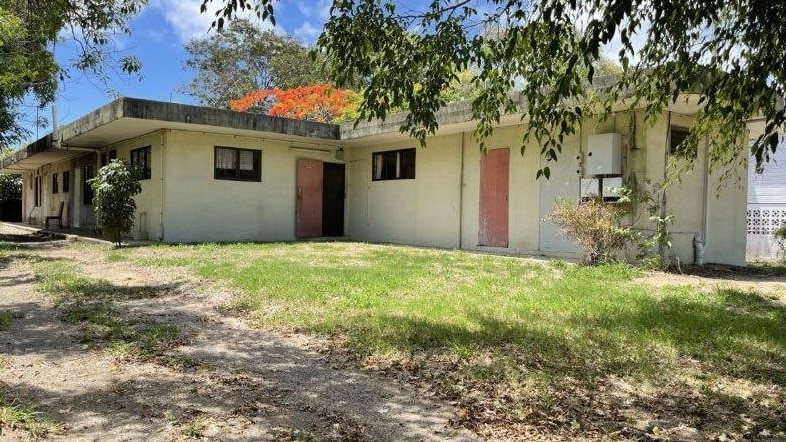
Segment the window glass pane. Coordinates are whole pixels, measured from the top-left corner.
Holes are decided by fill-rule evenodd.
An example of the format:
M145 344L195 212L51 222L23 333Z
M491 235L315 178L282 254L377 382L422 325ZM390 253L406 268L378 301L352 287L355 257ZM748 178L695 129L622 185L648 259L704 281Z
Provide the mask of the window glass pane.
M216 151L216 163L215 167L218 169L235 169L235 159L236 151L231 149L219 148Z
M373 154L373 174L372 176L374 180L378 180L382 179L382 174L383 156L380 154Z
M670 127L670 154L674 155L679 154L678 150L680 146L685 140L689 134L689 129L675 126Z
M372 153L372 180L415 179L415 165L416 149L405 149Z
M94 175L94 165L85 165L83 171L83 205L92 205L94 193L92 187L88 182L88 180L92 179Z
M222 179L248 181L261 181L261 150L244 149L225 147L215 147L215 158L214 179Z
M130 155L130 162L131 168L135 170L138 175L139 179L151 179L151 146L147 146L145 147L131 150Z
M397 174L398 151L393 151L391 152L386 152L382 154L383 158L383 164L382 179L394 179L398 177Z
M254 156L255 156L253 151L249 151L243 150L245 151L239 151L239 167L241 171L254 171Z
M415 177L416 149L408 149L401 151L401 161L400 178L407 179L414 179Z

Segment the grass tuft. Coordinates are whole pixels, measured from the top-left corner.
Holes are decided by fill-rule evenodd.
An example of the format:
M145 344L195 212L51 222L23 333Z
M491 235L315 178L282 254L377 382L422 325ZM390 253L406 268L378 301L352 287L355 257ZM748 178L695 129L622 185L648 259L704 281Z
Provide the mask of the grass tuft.
M52 295L64 321L80 325L82 343L97 343L105 345L106 351L119 360L135 359L148 360L159 357L167 350L178 344L177 338L179 334L177 327L171 325L149 324L132 317L114 300L149 294L147 289L137 290L130 290L126 287L117 287L105 280L80 276L77 267L71 263L57 262L44 262L37 264L34 268L38 286L41 290Z
M49 430L51 424L42 418L42 414L38 411L34 405L22 403L15 399L10 399L0 393L0 429L4 428L24 430L34 437L44 436Z
M192 439L199 439L203 437L210 421L206 415L198 415L181 424L180 431L183 436Z
M166 350L172 347L178 342L179 330L174 325L154 325L144 330L140 335L138 341L139 349L144 358L151 358L159 356Z
M10 328L14 320L19 319L23 317L21 313L14 311L0 310L0 331L8 331Z

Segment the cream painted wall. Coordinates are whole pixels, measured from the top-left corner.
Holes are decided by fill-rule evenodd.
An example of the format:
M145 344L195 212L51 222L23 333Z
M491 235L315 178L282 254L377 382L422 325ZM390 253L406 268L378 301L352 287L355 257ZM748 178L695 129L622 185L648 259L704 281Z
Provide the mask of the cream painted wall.
M416 155L416 179L371 181L371 160L373 152L408 148L417 146L417 141L408 139L404 141L347 149L349 200L349 210L347 236L358 240L422 245L451 248L458 247L460 172L461 134L431 138L427 148L418 148Z
M641 182L661 183L664 177L668 139L669 118L666 113L653 124L645 122L643 113L620 113L604 121L589 119L582 125L580 134L566 140L560 160L551 166L552 176L549 182L535 181L535 175L540 161L538 145L529 146L521 156L519 149L524 129L521 125L498 128L487 143L489 149L510 147L509 233L510 247L501 249L478 246L480 150L470 133L443 135L430 138L425 149L418 148L416 180L371 182L371 152L416 146L415 140L350 148L348 153L350 213L348 234L352 239L514 253L539 253L562 256L576 256L575 250L545 220L556 197L578 197L577 174L586 155L588 138L592 134L615 132L622 133L623 174L626 179L634 175ZM682 263L692 263L694 258L693 238L702 231L705 199L705 147L701 146L693 170L682 174L682 181L667 192L667 212L674 214L672 255ZM736 264L744 263L745 221L745 190L724 189L720 200L713 199L707 203L708 215L707 261ZM691 119L673 114L671 124L688 125ZM646 215L639 219L642 227L651 227ZM461 159L462 136L464 141L463 177ZM456 221L460 210L461 222Z
M23 174L23 219L26 223L31 215L36 223L44 224L46 216L56 216L60 202L64 202L63 221L63 226L69 226L73 223L74 170L74 160L67 160L45 165L31 173ZM30 187L36 176L41 176L42 194L40 207L35 208L35 198L34 187ZM70 171L70 184L68 193L63 191L63 171ZM53 193L52 182L54 173L58 175L58 193Z
M674 223L671 228L672 236L672 247L675 257L679 258L681 263L694 263L694 238L701 237L703 230L703 222L706 192L706 143L701 143L698 147L697 156L691 168L680 173L679 181L673 184L667 191L667 211L674 215ZM675 114L671 114L671 126L688 127L692 124L693 118ZM687 163L684 159L675 158L675 164L680 168L684 169ZM670 139L668 132L664 136L666 140ZM667 145L671 143L663 143Z
M33 185L36 172L22 174L23 184L23 194L22 198L23 202L23 221L27 223L29 219L37 219L37 215L41 215L43 212L34 206L34 189Z
M514 253L525 253L537 251L539 246L539 227L540 223L539 202L539 185L535 178L537 169L539 150L531 146L522 155L520 147L524 126L519 125L497 128L492 138L487 141L487 149L510 148L509 183L509 247L505 249L487 247L478 245L480 217L480 163L482 154L477 143L469 133L465 133L464 170L463 181L464 185L462 219L462 248L470 250L481 250Z
M64 202L63 221L63 225L70 225L73 212L73 161L68 160L61 162L52 164L45 176L44 195L44 199L46 203L48 215L57 215L60 203ZM63 171L70 171L69 186L69 192L63 192ZM58 194L52 194L52 181L54 178L53 174L57 174L58 182Z
M748 152L746 140L740 140L741 168L737 172L739 180L726 178L720 171L711 171L709 175L707 206L707 237L705 253L705 261L710 262L726 263L733 265L744 265L746 261L747 221L747 187L748 165L746 156Z
M96 153L89 153L86 155L74 160L74 189L73 193L75 205L80 205L78 216L80 220L78 225L82 229L90 229L95 227L96 223L95 217L93 209L93 205L88 202L83 201L83 197L82 186L89 185L83 182L85 166L89 165L93 166L96 174L99 166L99 155Z
M166 242L278 241L295 239L296 162L298 158L311 158L335 163L335 153L306 152L290 150L288 142L266 140L196 132L166 131L164 153L164 202L163 235ZM214 146L222 146L261 150L262 182L250 182L219 180L214 179Z
M136 239L158 239L158 234L162 220L163 208L162 204L163 186L163 156L164 134L161 130L140 137L114 144L101 150L108 157L110 150L116 150L117 158L130 162L130 152L134 149L151 146L151 179L140 180L142 191L135 198L137 209L134 222L134 226L129 234Z

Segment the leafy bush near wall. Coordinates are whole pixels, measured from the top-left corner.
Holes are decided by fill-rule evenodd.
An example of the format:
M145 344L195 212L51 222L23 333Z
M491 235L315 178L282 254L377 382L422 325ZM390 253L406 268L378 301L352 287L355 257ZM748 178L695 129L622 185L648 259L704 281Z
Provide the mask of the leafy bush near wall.
M774 235L776 239L781 240L786 240L786 223L782 225L774 231Z
M636 241L637 236L631 228L624 225L623 219L626 213L623 207L605 202L599 199L593 199L577 203L571 200L562 200L557 202L553 211L549 214L548 218L556 223L561 231L580 246L584 254L584 262L594 264L616 261L627 247Z
M22 195L22 183L21 176L15 175L0 174L0 202L7 201L20 200Z
M141 186L138 181L137 174L124 161L115 159L99 170L97 176L89 181L95 193L93 202L96 220L107 237L117 245L121 245L121 235L130 231L133 226L136 205L133 197L141 192Z
M781 260L786 261L786 222L774 231L774 236L780 249L780 256Z
M631 227L637 242L638 253L636 257L639 266L644 268L662 270L672 265L669 255L672 244L672 236L669 228L674 222L675 218L673 214L661 210L665 204L663 183L653 183L647 179L639 181L635 174L631 174L623 187L616 189L620 197L617 203L621 207L627 207L626 212L629 216L627 224ZM652 229L637 227L642 225L645 216L651 224Z

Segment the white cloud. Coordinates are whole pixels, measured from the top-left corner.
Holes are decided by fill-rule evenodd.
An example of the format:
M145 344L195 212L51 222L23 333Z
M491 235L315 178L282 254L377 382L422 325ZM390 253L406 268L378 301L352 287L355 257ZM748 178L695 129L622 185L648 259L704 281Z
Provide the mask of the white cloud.
M308 44L313 44L317 38L322 32L322 24L327 21L330 15L330 10L333 0L297 0L296 5L303 20L300 26L293 31L294 36Z
M331 0L298 0L297 5L298 9L303 16L309 19L319 19L324 22L329 16L330 11L333 1Z
M152 40L161 43L165 42L167 34L166 30L145 29L145 35Z
M313 44L318 36L322 33L322 29L313 25L310 21L306 20L302 24L301 26L294 30L294 35L300 39L304 42L308 44Z
M201 0L153 0L151 3L151 8L162 14L167 23L170 25L175 33L182 42L187 42L193 38L204 37L208 35L211 23L214 19L214 14L218 6L218 2L213 2L212 7L204 14L200 13Z
M200 8L203 0L155 0L151 1L151 8L162 14L166 21L171 25L174 32L178 37L181 42L186 42L194 38L205 38L211 31L211 24L216 18L215 12L223 5L223 1L217 0L208 4L208 10L204 13L200 13ZM262 27L266 29L275 29L270 23L257 20L253 13L246 12L240 15L247 18L252 18Z

